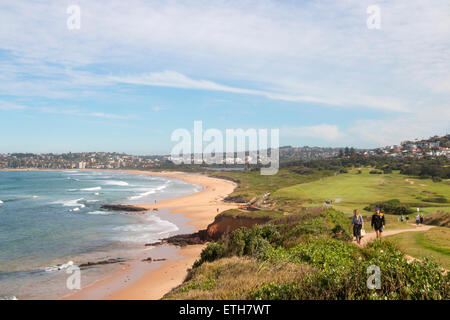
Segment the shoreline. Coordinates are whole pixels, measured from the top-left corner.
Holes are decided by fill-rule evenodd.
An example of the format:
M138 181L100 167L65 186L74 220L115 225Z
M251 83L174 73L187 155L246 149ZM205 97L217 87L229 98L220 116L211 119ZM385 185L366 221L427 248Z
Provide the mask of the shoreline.
M183 282L187 274L188 270L199 257L201 252L206 245L191 245L181 248L170 245L157 247L151 247L143 251L143 259L145 251L158 252L163 255L176 249L175 254L170 254L166 261L146 263L139 260L125 264L117 271L102 279L96 281L83 288L79 291L60 298L66 300L95 299L120 300L124 299L143 300L154 300L159 299ZM188 183L202 186L204 190L190 195L163 200L155 204L135 205L150 210L167 209L169 214L179 214L188 219L187 224L195 228L194 232L206 228L220 212L237 207L234 203L226 203L222 200L236 188L236 183L227 180L209 177L204 174L166 171L156 171L100 169L76 169L76 171L113 171L131 174L137 174L162 177L181 180ZM14 170L8 171L35 171L36 169L26 169ZM40 171L49 171L53 170L44 169Z

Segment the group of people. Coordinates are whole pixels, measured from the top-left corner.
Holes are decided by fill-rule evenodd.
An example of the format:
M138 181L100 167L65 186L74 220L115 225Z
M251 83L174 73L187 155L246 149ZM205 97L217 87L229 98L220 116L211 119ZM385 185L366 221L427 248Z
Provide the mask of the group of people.
M375 230L377 238L382 236L383 229L385 226L385 219L384 215L381 211L380 208L376 208L375 212L372 216L371 221L371 227ZM356 240L357 244L361 244L362 232L364 224L363 218L360 214L358 209L355 209L353 213L354 213L352 220L353 229L353 233Z
M418 213L415 218L416 222L416 225L423 224L424 218L423 214L420 214ZM409 218L407 215L405 219L405 216L403 214L400 219L401 221L402 222L406 220L406 224L407 223L409 222Z

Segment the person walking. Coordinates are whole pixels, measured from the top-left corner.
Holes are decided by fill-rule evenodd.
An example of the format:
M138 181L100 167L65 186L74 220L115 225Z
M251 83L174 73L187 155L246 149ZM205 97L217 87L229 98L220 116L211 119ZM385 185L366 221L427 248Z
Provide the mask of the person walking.
M401 215L401 222L405 221L404 220L404 215Z
M420 222L420 216L418 213L415 218L416 218L416 225L418 226Z
M424 217L422 213L420 216L420 223L422 226L424 219Z
M357 243L359 246L361 239L361 231L363 227L363 219L361 215L360 214L358 209L355 209L353 212L352 224L353 226L353 234L355 237Z
M384 226L385 228L385 219L384 215L380 215L380 208L376 208L375 212L372 216L371 223L371 227L375 230L376 234L377 239L378 238L382 236L383 228Z
M406 216L406 223L410 222L409 221L409 216Z

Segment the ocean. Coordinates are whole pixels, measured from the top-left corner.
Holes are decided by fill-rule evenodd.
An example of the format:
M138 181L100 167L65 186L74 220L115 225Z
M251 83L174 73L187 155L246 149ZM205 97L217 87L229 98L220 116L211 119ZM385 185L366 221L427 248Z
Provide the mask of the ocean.
M182 217L175 217L163 211L153 211L145 214L107 211L100 208L104 204L147 204L162 200L191 194L200 191L201 187L178 180L152 176L109 171L83 171L0 171L0 297L9 297L14 296L20 299L54 299L68 293L64 283L68 276L64 269L64 265L71 261L76 265L83 263L119 258L127 260L135 258L146 243L151 243L163 238L180 232L180 225L186 224ZM88 269L83 272L83 285L93 281L118 267L116 263Z

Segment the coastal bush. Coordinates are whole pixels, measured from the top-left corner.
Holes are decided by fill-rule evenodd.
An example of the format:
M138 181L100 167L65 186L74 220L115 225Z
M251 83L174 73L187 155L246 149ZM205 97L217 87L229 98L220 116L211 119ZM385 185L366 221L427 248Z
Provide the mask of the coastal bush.
M211 262L224 257L239 256L257 256L268 248L272 242L276 242L280 236L276 226L269 224L265 225L256 225L249 229L243 227L236 230L230 234L225 236L220 240L216 242L212 242L202 251L200 259L194 263L194 267L198 267L205 262Z
M291 250L285 250L279 249L268 252L267 259L273 262L288 260L298 262L305 262L317 268L315 272L304 274L297 282L276 283L272 282L263 284L252 292L250 296L254 299L381 299L449 299L449 275L442 272L437 264L429 260L408 262L401 251L392 243L388 241L375 241L366 248L361 249L341 241L317 240ZM368 266L379 266L381 273L381 289L368 289L366 281L368 277L367 270Z
M373 242L362 248L348 241L351 237L346 230L349 223L348 217L332 208L303 215L295 215L276 219L273 224L257 225L250 229L241 228L226 236L217 242L210 243L203 251L199 260L189 274L184 285L177 289L171 298L270 299L421 299L449 299L449 274L445 274L434 261L427 260L410 262L394 243L385 240ZM381 289L369 289L367 285L369 266L379 266L381 274ZM396 199L389 201L391 205L402 205Z
M423 199L424 202L428 202L441 203L447 203L448 201L446 197L439 195L435 197L427 198Z
M402 215L406 215L411 213L415 211L413 210L406 205L401 203L398 199L392 199L392 200L376 202L370 205L365 207L364 210L373 212L377 207L380 208L382 212L387 214Z
M199 260L194 263L194 268L205 262L209 262L214 261L223 257L224 257L225 253L225 246L223 243L219 242L212 242L208 244L206 248L202 250L201 255Z

